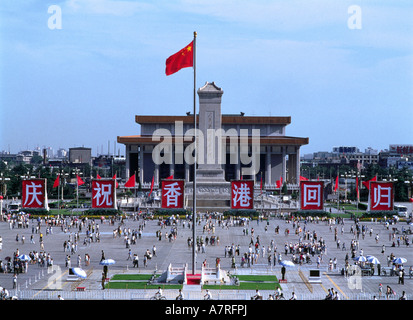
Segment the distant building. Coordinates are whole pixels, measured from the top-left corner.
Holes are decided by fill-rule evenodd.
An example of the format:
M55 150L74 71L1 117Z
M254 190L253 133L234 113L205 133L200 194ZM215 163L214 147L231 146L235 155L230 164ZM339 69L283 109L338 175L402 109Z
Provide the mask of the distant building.
M229 181L242 178L241 171L248 166L240 160L242 151L246 153L240 146L241 142L241 130L249 132L246 138L250 145L246 147L249 154L259 154L259 172L249 176L245 175L242 179L252 179L256 182L265 184L267 189L276 188L276 181L280 179L289 184L299 185L300 165L300 147L309 143L309 138L286 136L286 128L291 122L291 117L259 116L244 116L244 113L236 114L221 114L221 98L223 91L213 83L208 82L198 90L199 100L199 113L197 117L198 128L202 133L204 144L203 157L198 164L198 169L205 169L205 175L217 174L225 181ZM192 143L191 139L184 141L184 133L194 127L194 115L155 115L151 116L137 115L134 120L141 126L141 135L125 136L118 136L117 142L126 145L126 178L136 173L139 177L141 184L150 183L154 176L155 186L163 179L171 175L178 179L184 179L188 182L193 180L193 165L185 161L174 161L170 164L162 163L157 165L153 160L153 151L161 140L159 133L154 133L159 129L164 129L173 133L170 140L174 142L165 154L173 158L180 154ZM207 148L214 155L218 154L216 142L208 141L208 130L215 132L221 129L228 134L223 136L221 141L227 143L221 155L225 161L219 162L217 156L209 163ZM258 137L260 149L252 152L252 129L259 131ZM182 132L175 132L175 126L178 121L182 124ZM178 152L176 148L176 141L182 141L183 149ZM231 139L235 140L234 145L230 145ZM233 156L236 160L231 162Z
M66 158L68 153L67 150L66 150L62 148L61 148L57 150L57 154L56 157L59 158Z
M91 148L79 147L75 147L73 148L69 148L69 163L72 164L87 164L92 165Z

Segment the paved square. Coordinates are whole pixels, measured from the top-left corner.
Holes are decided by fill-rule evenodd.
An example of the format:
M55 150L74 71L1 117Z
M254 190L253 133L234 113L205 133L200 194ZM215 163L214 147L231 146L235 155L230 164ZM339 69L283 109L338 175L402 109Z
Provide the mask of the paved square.
M283 260L291 260L293 255L289 249L285 252L285 245L310 244L312 238L317 237L317 243L326 244L320 265L321 277L320 282L309 282L309 269L317 269L317 254L311 257L312 263L287 268L286 275L287 282L281 284L285 298L290 298L293 291L300 300L323 299L331 288L338 293L341 299L360 299L364 296L370 299L375 295L379 296L379 283L383 285L383 299L388 285L397 293L392 299L399 298L403 290L409 299L413 299L413 278L409 276L409 267L413 265L412 234L402 237L401 232L392 238L393 228L397 228L399 232L410 227L404 222L386 227L383 223L361 221L358 226L366 228L365 237L361 232L359 238L350 232L356 225L353 220L344 219L342 223L335 220L306 222L302 220L298 222L284 220L278 217L273 217L268 221L254 220L245 225L240 225L238 220L227 220L219 221L202 216L197 225L197 236L205 242L206 238L216 237L216 243L207 245L197 253L197 272L201 271L201 265L205 260L208 266L215 266L216 258L220 258L221 268L233 274L274 274L281 280L281 267L278 263L279 253ZM36 232L37 220L30 220L28 228L19 228L17 223L13 226L6 222L0 222L0 232L3 244L0 259L4 262L18 250L20 254L28 254L34 251L49 253L54 265L61 267L61 289L55 293L63 296L79 287L84 287L87 292L101 290L102 267L99 263L103 252L106 258L114 259L116 263L108 268L110 277L117 273L163 273L171 262L173 266L182 266L187 263L192 271L192 249L188 244L188 239L192 237L191 221L179 220L176 226L160 226L159 221L128 218L122 224L118 220L112 224L107 220L86 220L79 231L80 221L66 219L66 226L51 226L52 233L46 231L46 225L43 219L40 226L40 230ZM357 240L356 257L362 251L364 256L373 255L380 261L382 267L388 267L387 258L391 253L396 257L406 257L404 284L399 284L399 276L377 275L377 268L373 276L345 277L341 271L344 267L347 254L350 265L354 265L350 249L352 240ZM0 285L21 298L39 298L42 292L51 292L56 284L56 275L47 273L47 268L35 263L28 263L28 271L17 275L17 291L13 289L13 273L0 273ZM88 278L73 282L67 281L68 271L66 264L67 255L71 258L71 267L76 267L80 256L80 267L87 272ZM246 261L241 268L241 258L248 250L251 243L255 245L259 237L259 256L250 267ZM136 242L130 244L130 255L139 254L139 267L134 269L125 240L125 230L128 238L132 240L131 234L141 229L141 237L137 236ZM236 268L232 268L231 260L225 246L239 246L240 255L235 256ZM271 265L268 260L268 250L262 256L262 247L267 249L273 244L277 249L277 262L274 266L273 251ZM91 231L99 229L100 241L84 242L89 225ZM64 249L64 241L72 240L78 232L77 246L74 253ZM152 251L155 245L157 254L144 265L143 257L146 250ZM256 293L234 291L235 296L248 298ZM174 227L176 231L176 239L168 237ZM336 267L330 268L330 260L337 259ZM90 264L85 265L85 254L90 255ZM265 299L274 292L260 292ZM43 233L43 249L39 243L40 233ZM406 246L404 238L409 238L410 246ZM30 292L32 296L26 297L25 292ZM120 228L122 235L114 232ZM339 247L335 239L336 231ZM69 230L70 221L74 223ZM29 240L33 235L34 243ZM386 250L382 254L383 244ZM24 245L21 240L24 234ZM392 247L393 240L397 245Z

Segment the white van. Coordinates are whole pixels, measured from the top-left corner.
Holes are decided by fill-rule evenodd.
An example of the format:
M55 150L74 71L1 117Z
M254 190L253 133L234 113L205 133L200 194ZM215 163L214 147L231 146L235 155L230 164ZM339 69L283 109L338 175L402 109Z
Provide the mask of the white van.
M406 206L399 205L395 205L393 209L397 211L397 215L400 217L406 217L407 219L408 215L407 208Z

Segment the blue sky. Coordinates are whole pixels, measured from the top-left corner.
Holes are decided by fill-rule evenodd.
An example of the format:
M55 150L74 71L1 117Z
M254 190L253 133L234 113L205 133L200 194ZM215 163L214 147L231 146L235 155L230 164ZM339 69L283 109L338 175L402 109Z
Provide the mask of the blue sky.
M292 116L292 122L287 128L287 136L309 137L310 143L302 148L301 154L330 150L335 146L356 146L363 150L368 147L381 150L392 144L413 144L413 1L295 0L287 1L199 0L160 1L72 0L63 1L25 0L1 0L0 8L0 149L15 152L28 148L50 146L55 149L79 146L92 147L92 154L108 151L108 141L112 152L117 136L139 134L139 127L134 121L134 115L183 115L192 109L193 72L189 67L167 77L164 72L166 58L193 41L193 32L197 30L197 88L207 81L213 81L224 90L221 112L268 116ZM62 29L49 29L48 21L52 15L47 9L55 4L61 9ZM352 29L347 25L355 13L348 8L356 4L361 10L361 29ZM124 146L116 144L116 152L124 153Z

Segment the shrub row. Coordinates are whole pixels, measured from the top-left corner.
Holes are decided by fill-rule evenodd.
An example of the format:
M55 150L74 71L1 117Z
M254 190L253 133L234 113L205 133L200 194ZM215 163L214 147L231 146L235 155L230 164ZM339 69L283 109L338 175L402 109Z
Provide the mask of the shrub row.
M330 217L331 215L329 212L321 210L299 210L297 211L292 213L293 216L308 217Z

